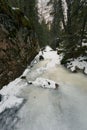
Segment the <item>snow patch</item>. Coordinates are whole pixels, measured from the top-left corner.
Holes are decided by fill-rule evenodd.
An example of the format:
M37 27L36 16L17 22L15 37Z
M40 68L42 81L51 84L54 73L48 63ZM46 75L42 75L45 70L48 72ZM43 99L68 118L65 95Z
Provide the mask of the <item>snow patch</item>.
M50 68L55 67L55 66L60 64L60 58L58 54L57 55L57 51L52 51L52 49L47 47L47 51L43 53L44 60L45 59L49 59L51 61L47 64L47 68Z
M49 64L48 62L47 66L41 68L45 69L43 70L47 70L47 69L55 67L57 65L59 65L62 58L62 56L58 55L56 50L55 52L50 46L46 46L45 49L41 50L37 56L35 58L32 63L33 63L32 67L34 64L40 62L39 57L42 56L43 56L44 60L49 60ZM35 60L35 63L34 62ZM39 67L39 69L40 69L40 68Z
M4 110L15 107L19 107L20 103L21 105L23 101L23 98L18 98L14 96L5 96L3 100L0 104L0 112L1 114Z
M58 54L57 55L57 51L53 51L49 46L45 46L47 47L42 51L39 52L39 53L31 63L29 67L26 69L25 70L23 74L18 78L11 82L7 85L3 87L0 91L0 93L3 97L1 102L0 103L0 113L4 111L5 109L9 108L13 108L14 106L18 107L17 106L21 105L22 101L23 103L23 98L19 98L18 96L21 90L26 86L27 86L27 82L25 82L22 78L21 80L21 76L25 76L27 78L29 74L29 78L36 80L31 83L35 86L40 86L44 88L51 88L55 89L58 85L55 82L48 79L41 78L40 75L45 71L50 68L52 68L59 64L60 64L60 58ZM39 56L42 55L44 58L44 60L50 60L48 61L50 62L45 65L35 69L34 66L34 65L40 63L38 62L43 62L39 60ZM35 78L38 77L37 79ZM32 65L32 69L31 67Z
M83 70L84 73L87 74L87 60L86 62L87 58L87 57L81 57L81 56L77 58L73 60L72 60L68 63L67 64L67 68L71 68L70 69L72 72L76 70L76 68L81 69L79 70Z
M4 86L0 91L0 94L5 95L13 95L11 96L15 95L18 95L20 91L26 84L25 82L22 82L22 79L18 78L16 79L8 84L9 85Z
M76 70L75 67L76 66L71 67L70 71L71 70L73 72Z
M44 88L49 88L56 89L57 86L56 85L58 84L53 81L48 79L42 78L38 78L33 82L32 82L34 86L38 86Z
M82 46L87 46L87 43L82 42Z
M43 50L47 52L52 51L52 48L50 46L46 46L45 50Z
M16 7L12 7L13 10L18 10L20 9Z
M64 15L64 19L66 23L67 21L67 9L68 9L66 0L62 0L62 5L63 9L64 13L63 11Z
M50 60L50 61L47 65L47 69L54 67L55 67L55 66L60 64L60 59L61 59L59 55L58 56L57 51L53 51L51 47L47 46L46 47L43 51L40 51L38 55L36 57L37 61L40 55L42 55L43 56L45 60Z
M29 73L30 69L28 68L26 68L22 75L23 76L25 76Z
M4 86L0 91L0 93L3 97L1 102L0 103L0 113L4 111L4 110L9 108L18 107L23 103L24 99L22 98L17 97L17 96L22 88L26 85L27 85L27 83L23 83L21 79L19 78L16 79L8 84L9 85Z

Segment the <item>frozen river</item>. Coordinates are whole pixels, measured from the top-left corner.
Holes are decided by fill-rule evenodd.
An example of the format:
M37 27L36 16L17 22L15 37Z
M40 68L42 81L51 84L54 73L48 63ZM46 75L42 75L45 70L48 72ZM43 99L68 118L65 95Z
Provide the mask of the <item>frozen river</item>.
M57 89L47 89L32 85L30 85L26 84L21 90L19 96L25 99L26 99L26 101L19 111L16 114L17 121L15 121L15 126L13 127L8 127L13 123L8 123L8 126L3 128L2 129L0 125L0 130L87 130L87 77L84 75L80 73L75 73L77 74L71 73L62 66L59 64L58 64L54 66L53 63L55 62L52 63L53 67L49 65L50 60L49 60L45 59L47 60L41 61L39 62L32 67L27 74L27 76L26 76L28 81L33 80L33 81L38 77L40 77L52 80L58 83L59 84L59 88ZM22 83L27 82L23 80ZM44 69L47 67L48 65L48 69ZM15 115L15 110L14 112L14 117ZM8 121L6 122L12 122L10 121L6 120Z
M58 65L54 68L49 69L43 73L42 73L38 76L50 79L60 84L60 87L56 90L49 89L45 89L38 87L33 87L31 84L31 88L28 84L21 92L20 95L26 99L27 99L27 101L18 114L18 115L20 118L21 119L17 124L16 130L87 130L87 76L86 78L83 74L77 73L79 74L73 74L64 69L61 65ZM37 65L35 65L34 69L41 67L46 65L48 61L42 61ZM32 78L32 75L33 69L30 76L30 74L27 75L28 80L30 78ZM35 75L33 76L35 79L36 78Z

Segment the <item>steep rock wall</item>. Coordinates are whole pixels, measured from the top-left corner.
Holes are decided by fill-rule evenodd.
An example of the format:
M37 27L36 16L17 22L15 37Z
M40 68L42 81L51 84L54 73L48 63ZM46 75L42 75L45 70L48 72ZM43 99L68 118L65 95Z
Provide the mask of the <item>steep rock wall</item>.
M20 10L14 11L12 10L10 6L5 3L4 0L0 2L0 88L2 88L2 86L7 84L11 81L15 79L17 77L21 75L23 71L26 67L28 65L38 52L39 48L38 43L38 39L37 41L36 35L34 31L29 23L28 19L26 19L26 18Z

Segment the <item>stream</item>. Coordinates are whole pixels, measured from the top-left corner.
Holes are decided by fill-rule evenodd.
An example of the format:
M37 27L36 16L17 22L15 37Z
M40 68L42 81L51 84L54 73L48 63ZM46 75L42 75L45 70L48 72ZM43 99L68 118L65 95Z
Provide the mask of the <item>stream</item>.
M36 87L32 85L27 85L21 90L20 95L22 97L25 99L26 99L26 103L24 105L20 110L17 115L19 117L19 121L16 123L15 128L14 130L87 130L87 77L84 75L80 73L71 73L62 66L61 65L57 65L53 68L50 68L44 71L42 71L38 74L35 70L40 68L41 67L45 67L49 62L49 60L43 60L45 61L40 61L37 65L36 63L32 69L31 67L31 71L27 74L27 80L35 80L35 78L40 77L46 78L54 81L58 83L59 84L59 88L55 90L53 89L45 89L40 87Z

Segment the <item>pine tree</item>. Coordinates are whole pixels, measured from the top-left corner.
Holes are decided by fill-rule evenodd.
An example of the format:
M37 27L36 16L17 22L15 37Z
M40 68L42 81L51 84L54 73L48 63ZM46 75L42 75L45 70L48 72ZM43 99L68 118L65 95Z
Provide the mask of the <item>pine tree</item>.
M87 27L87 2L84 0L66 0L67 8L67 18L66 23L64 18L63 1L61 0L57 0L55 1L51 1L49 2L53 3L53 14L54 12L53 16L54 18L53 20L52 31L54 34L54 36L60 37L61 40L62 38L62 42L64 46L65 55L67 55L73 57L77 54L78 55L83 52L81 51L82 52L77 51L82 47L82 43L84 39L85 37L86 39ZM60 24L61 22L63 26L62 30Z

